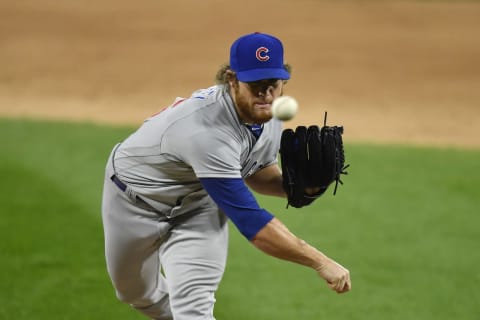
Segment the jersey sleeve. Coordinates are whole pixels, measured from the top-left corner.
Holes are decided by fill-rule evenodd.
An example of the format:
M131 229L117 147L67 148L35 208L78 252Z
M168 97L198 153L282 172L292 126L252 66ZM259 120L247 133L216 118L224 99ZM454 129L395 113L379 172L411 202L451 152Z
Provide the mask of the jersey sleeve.
M208 178L201 178L200 182L210 196L235 225L242 235L244 235L248 240L252 240L255 235L269 222L275 217L264 209L260 208L254 196L246 186L242 179Z

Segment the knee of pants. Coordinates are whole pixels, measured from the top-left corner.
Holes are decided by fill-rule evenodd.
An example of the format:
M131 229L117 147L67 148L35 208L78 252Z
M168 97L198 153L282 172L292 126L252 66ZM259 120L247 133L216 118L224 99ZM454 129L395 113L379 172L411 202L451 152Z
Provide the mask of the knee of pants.
M117 296L119 300L123 302L128 304L151 319L166 320L171 320L173 319L171 310L169 302L169 298L168 294L161 294L159 300L155 302L149 299L135 298L132 296L121 295L117 290Z
M140 290L147 288L132 287L128 287L116 286L115 290L117 298L122 302L131 305L135 307L141 308L149 306L157 302L162 299L162 296L167 295L166 293L156 292L149 292L145 290Z
M116 289L116 295L117 299L124 303L131 305L139 306L141 307L149 305L142 295L136 295L131 293L133 292L123 291Z

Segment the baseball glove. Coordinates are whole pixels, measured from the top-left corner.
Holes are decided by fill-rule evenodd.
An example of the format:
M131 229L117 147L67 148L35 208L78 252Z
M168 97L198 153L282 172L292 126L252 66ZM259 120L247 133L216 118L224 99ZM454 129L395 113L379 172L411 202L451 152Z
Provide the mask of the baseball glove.
M333 194L336 194L338 183L343 184L340 178L342 174L348 174L345 170L350 166L345 164L345 160L343 142L342 138L343 130L343 126L326 126L326 112L325 115L324 126L320 129L316 124L308 127L302 126L298 126L295 130L289 129L285 129L282 133L280 149L280 153L283 181L283 188L288 197L287 209L289 205L299 208L310 204L327 190L331 183L335 181L335 188Z

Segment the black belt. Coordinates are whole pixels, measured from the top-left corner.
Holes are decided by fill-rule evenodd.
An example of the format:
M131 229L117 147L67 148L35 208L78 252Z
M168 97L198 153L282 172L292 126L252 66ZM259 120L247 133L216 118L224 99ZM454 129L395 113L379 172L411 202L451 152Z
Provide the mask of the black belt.
M116 175L112 175L111 179L118 187L121 191L125 192L127 188L127 186L121 181L120 180Z
M111 178L112 182L114 182L121 191L124 192L126 191L127 187L116 175L112 175ZM148 210L152 210L155 211L155 209L144 200L137 195L135 198L138 204L139 203L140 203L145 206Z

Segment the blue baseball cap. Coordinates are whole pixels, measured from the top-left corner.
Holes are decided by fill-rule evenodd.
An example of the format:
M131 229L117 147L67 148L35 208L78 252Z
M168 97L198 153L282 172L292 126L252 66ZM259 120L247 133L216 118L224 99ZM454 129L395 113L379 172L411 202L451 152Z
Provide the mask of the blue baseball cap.
M232 45L230 51L230 67L236 74L238 80L244 82L249 82L267 79L279 79L286 80L290 79L290 75L284 67L284 53L283 46L280 40L273 36L257 32L245 35L237 39Z

